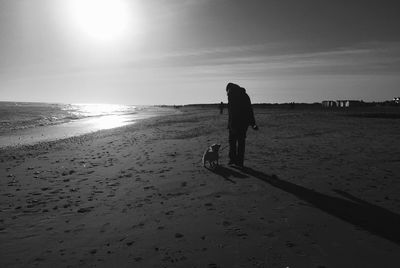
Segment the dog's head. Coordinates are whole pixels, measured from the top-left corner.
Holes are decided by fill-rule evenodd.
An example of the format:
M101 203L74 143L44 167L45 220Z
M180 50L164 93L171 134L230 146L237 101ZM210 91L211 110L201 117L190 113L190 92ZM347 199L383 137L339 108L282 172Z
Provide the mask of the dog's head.
M220 144L214 144L210 146L212 150L212 151L217 152L218 152L221 146Z

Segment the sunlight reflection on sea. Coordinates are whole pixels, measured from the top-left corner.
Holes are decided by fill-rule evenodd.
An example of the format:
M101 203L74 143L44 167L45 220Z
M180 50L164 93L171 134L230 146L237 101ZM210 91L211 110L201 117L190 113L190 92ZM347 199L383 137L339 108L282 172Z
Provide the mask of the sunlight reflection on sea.
M151 106L118 105L114 104L52 104L30 103L3 103L1 107L5 111L14 114L13 118L6 116L2 122L4 131L0 132L0 147L23 145L66 138L85 134L97 131L120 127L135 123L138 120L155 116L170 114L177 111L166 108Z

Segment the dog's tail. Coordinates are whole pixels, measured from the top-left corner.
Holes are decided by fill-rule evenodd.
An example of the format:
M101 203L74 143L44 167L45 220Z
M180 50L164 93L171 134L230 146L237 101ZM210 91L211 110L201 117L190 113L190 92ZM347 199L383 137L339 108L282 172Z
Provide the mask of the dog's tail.
M201 161L203 165L204 167L205 165L205 156L208 150L207 148L206 150L203 154Z

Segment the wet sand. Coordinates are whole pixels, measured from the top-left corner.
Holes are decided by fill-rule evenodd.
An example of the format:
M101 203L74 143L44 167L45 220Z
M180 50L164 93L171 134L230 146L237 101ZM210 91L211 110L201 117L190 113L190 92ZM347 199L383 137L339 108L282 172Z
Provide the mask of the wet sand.
M217 109L183 108L184 113L142 120L133 125L98 132L78 137L17 148L0 149L0 267L74 267L78 266L121 267L395 267L400 261L400 165L399 119L389 118L345 116L341 113L317 110L256 109L255 114L260 131L248 131L245 166L243 170L227 166L227 148L221 152L221 167L213 172L201 166L202 153L211 143L220 142L224 148L227 144L226 115L219 115Z
M155 107L149 106L139 110L135 113L94 116L76 120L72 120L68 122L50 125L36 126L38 127L21 129L6 133L2 133L0 136L0 148L12 146L31 145L41 142L45 142L59 140L86 134L102 130L120 127L136 123L139 120L156 116L163 115L173 114L177 112L169 108Z

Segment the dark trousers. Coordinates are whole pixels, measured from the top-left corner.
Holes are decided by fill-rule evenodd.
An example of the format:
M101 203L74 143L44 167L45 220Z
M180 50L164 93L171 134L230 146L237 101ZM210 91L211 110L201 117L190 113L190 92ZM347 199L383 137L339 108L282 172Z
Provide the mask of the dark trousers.
M245 129L230 129L229 132L229 155L230 161L239 165L243 165L244 160L245 148L245 140L246 136L247 128L243 128Z

